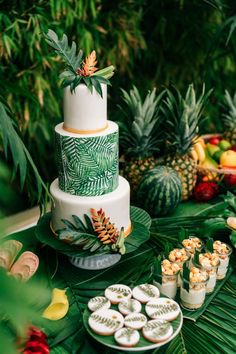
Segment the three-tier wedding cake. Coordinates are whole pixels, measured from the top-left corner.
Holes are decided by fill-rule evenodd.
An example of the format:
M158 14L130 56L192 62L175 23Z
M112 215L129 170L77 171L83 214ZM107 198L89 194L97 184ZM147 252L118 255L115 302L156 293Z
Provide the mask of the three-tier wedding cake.
M102 84L102 96L93 88L92 93L85 84L79 84L72 93L69 87L64 88L64 103L63 107L64 115L64 122L55 126L56 144L56 150L58 165L58 172L59 178L53 181L50 187L50 192L53 199L51 227L55 232L64 227L62 219L73 221L72 215L78 215L83 221L85 214L91 216L91 209L103 210L118 230L124 227L125 235L127 235L131 232L130 209L130 190L129 183L123 177L119 176L118 155L118 125L111 121L107 120L107 85Z

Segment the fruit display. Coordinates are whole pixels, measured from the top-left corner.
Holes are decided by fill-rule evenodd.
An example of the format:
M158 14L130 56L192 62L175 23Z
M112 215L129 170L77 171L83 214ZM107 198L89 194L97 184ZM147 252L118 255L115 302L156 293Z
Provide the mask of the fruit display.
M225 139L221 136L217 135L213 135L210 137L205 139L203 143L201 139L199 142L204 150L205 155L205 159L202 161L199 160L199 166L204 168L215 169L236 169L236 146L232 145L230 141Z
M166 164L176 170L180 175L182 183L182 200L187 200L190 196L197 180L197 162L191 155L199 133L199 125L202 120L204 107L211 92L205 93L205 88L203 87L201 95L197 100L193 85L190 84L184 98L176 88L173 92L168 90L167 91L167 95L162 108L163 113L165 118L166 136L168 155L166 160Z
M193 194L194 199L200 202L206 202L212 199L219 194L220 188L219 190L219 186L216 182L212 181L202 181L196 185L194 189Z
M127 178L131 187L131 196L133 197L142 177L145 172L155 167L156 163L154 155L159 151L158 147L160 138L160 120L159 109L160 103L163 93L157 94L155 88L148 93L143 101L138 90L134 85L133 88L128 92L122 89L122 95L123 105L119 107L120 109L119 125L120 131L120 145L123 149L125 153L125 168L123 173L125 178Z
M138 188L136 197L138 205L139 205L147 211L154 217L164 215L174 210L176 206L180 203L181 199L181 193L182 189L181 184L181 180L178 174L172 168L165 166L157 166L156 168L145 173L141 180Z
M236 145L236 91L232 97L229 92L226 89L225 94L225 103L224 107L226 112L223 116L223 122L225 131L223 135L225 139L231 143L232 145Z

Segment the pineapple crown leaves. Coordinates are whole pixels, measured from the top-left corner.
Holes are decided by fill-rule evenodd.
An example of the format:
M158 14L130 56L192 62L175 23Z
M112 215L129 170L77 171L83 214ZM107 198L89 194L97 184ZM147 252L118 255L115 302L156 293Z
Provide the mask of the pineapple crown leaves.
M184 98L178 90L178 89L173 87L173 94L171 90L166 90L166 97L163 105L161 108L163 114L165 118L165 123L168 128L166 133L166 137L169 144L169 148L178 154L183 155L187 153L193 144L193 139L199 135L199 126L203 119L203 111L209 97L213 90L210 90L205 94L205 85L203 85L202 92L198 100L196 97L196 93L193 84L190 84Z
M78 85L82 81L88 88L92 93L94 87L98 93L102 98L102 92L101 83L105 84L110 85L109 79L114 75L114 66L109 66L103 69L98 70L96 66L97 62L96 57L96 52L94 51L83 60L83 51L80 49L77 55L77 48L76 44L73 40L71 47L68 42L68 38L65 33L60 40L57 34L53 30L49 29L47 33L44 33L44 37L46 41L63 60L65 62L66 66L65 70L60 74L60 79L62 79L62 87L69 86L72 93Z
M137 87L133 86L133 88L128 92L122 89L121 90L122 94L123 106L118 106L121 113L121 120L119 121L120 131L120 143L126 150L128 155L137 156L143 155L143 157L150 156L154 152L159 150L157 146L159 141L158 133L158 129L160 125L160 117L159 113L160 107L160 102L164 92L157 95L156 88L148 92L143 102Z
M225 101L224 108L227 113L224 113L223 116L223 123L226 129L234 129L236 126L236 91L232 97L230 94L226 89L225 92L225 96L224 94Z

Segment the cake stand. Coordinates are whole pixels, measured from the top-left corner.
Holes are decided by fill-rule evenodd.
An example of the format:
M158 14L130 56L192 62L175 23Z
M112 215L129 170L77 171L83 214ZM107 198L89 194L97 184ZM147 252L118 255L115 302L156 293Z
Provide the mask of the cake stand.
M91 254L91 252L87 250L83 250L77 246L65 242L59 239L52 230L50 226L51 217L51 213L47 213L40 218L35 231L37 239L43 244L47 245L60 253L67 255L71 263L76 267L88 270L97 270L107 268L117 263L122 258L121 254L108 251L101 253L95 253ZM132 229L131 233L126 237L125 242L126 252L125 254L133 252L149 239L150 235L151 218L147 212L140 208L130 206L130 214Z

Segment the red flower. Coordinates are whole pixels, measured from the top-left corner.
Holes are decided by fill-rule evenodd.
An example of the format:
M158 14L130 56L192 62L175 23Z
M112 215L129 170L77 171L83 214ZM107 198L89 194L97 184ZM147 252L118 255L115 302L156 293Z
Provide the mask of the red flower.
M48 354L50 353L48 344L47 343L46 339L46 335L36 327L31 327L29 330L29 338L22 353L25 354Z

